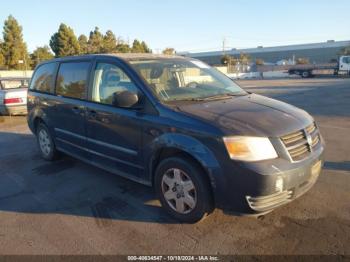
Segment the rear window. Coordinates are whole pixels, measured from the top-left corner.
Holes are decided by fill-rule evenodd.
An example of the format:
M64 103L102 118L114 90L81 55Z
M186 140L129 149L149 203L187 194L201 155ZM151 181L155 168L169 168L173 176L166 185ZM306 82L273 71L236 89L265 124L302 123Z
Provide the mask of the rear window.
M30 89L42 92L48 93L52 93L53 87L52 89L53 83L53 79L57 64L58 63L50 63L42 65L35 71L35 72L31 82Z
M74 62L70 63L61 63L56 82L56 94L61 95L67 97L82 99L86 98L86 86L89 72L90 64L89 62Z

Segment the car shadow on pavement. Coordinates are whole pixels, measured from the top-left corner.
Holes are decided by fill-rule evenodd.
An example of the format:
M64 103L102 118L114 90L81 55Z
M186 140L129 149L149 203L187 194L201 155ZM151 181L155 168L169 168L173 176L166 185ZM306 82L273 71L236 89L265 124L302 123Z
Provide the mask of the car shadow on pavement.
M136 183L99 169L75 159L64 155L58 160L54 162L47 162L42 160L36 147L34 135L0 132L0 211L40 214L58 214L91 217L96 219L96 224L101 227L107 227L117 220L170 224L179 223L164 212L159 203L152 188Z
M346 171L350 171L350 161L336 162L325 161L324 168L330 170Z

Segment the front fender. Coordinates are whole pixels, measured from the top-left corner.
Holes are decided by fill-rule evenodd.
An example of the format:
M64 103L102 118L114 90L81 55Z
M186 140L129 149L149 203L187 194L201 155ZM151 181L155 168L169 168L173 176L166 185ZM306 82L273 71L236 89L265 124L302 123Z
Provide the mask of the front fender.
M159 156L160 152L164 149L176 149L180 151L184 152L190 155L199 162L202 167L204 168L208 175L213 189L217 187L216 178L219 174L217 174L221 171L220 166L215 156L210 149L206 146L200 141L190 136L185 135L181 134L171 133L166 133L156 138L149 144L145 150L145 166L148 166L148 175L151 182L153 178L154 169L153 165Z

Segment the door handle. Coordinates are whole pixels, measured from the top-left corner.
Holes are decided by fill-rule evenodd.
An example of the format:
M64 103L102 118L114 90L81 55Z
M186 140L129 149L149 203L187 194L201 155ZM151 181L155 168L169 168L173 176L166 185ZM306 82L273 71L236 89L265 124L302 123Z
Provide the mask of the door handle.
M88 112L90 118L96 118L97 114L97 112L93 110L89 110L89 114Z
M73 113L78 114L82 113L81 112L81 108L77 106L74 106L72 109Z

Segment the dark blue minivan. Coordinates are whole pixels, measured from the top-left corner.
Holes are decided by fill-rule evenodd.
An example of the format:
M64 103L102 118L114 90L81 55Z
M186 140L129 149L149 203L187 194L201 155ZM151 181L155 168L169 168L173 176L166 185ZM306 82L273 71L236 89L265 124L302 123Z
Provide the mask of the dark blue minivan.
M324 142L313 118L304 111L288 104L244 91L233 81L215 69L198 60L183 57L142 54L119 54L115 55L93 55L55 59L38 65L34 73L28 94L28 125L37 138L39 148L43 158L52 161L62 152L116 174L155 188L162 205L171 215L183 222L196 222L212 212L215 207L242 213L266 213L297 198L312 187L320 174L323 163Z

